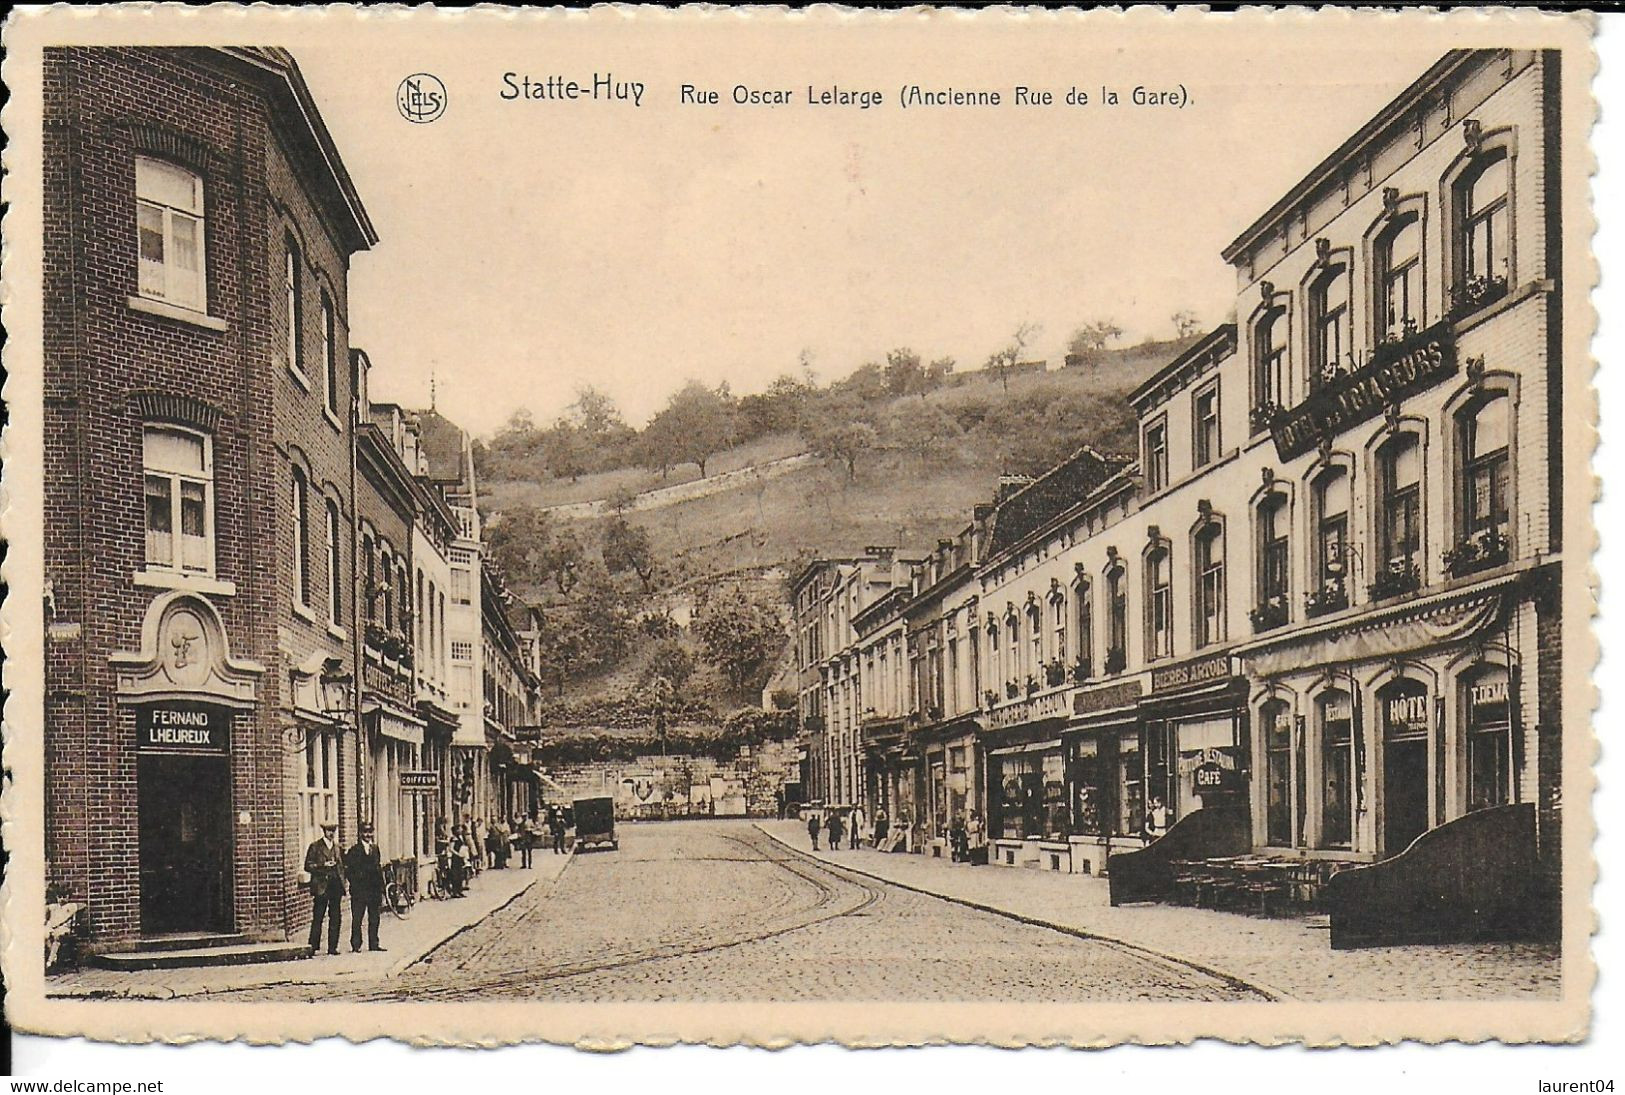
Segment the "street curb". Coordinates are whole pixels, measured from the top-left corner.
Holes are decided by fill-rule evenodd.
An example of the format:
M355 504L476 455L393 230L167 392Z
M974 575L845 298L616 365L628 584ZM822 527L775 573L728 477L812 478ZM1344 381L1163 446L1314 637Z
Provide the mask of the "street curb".
M850 872L907 891L932 897L962 906L1083 939L1111 944L1191 968L1217 978L1237 987L1264 995L1271 1002L1286 1002L1295 1000L1290 994L1273 986L1248 979L1225 969L1175 953L1118 937L1016 912L966 898L957 897L896 880L862 868L838 863L812 855L756 823L757 830L786 849L819 864Z
M576 850L573 844L566 854L565 861L559 872L550 879L537 878L521 888L477 919L456 927L443 937L418 951L415 955L403 958L394 963L384 974L385 979L396 977L407 969L421 961L460 935L482 923L503 910L540 884L556 885L573 862Z

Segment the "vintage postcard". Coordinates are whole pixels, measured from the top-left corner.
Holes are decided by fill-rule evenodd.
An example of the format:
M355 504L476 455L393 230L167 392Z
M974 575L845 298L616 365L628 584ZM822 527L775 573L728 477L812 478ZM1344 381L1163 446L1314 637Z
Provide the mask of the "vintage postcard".
M1591 18L1526 10L1447 13L604 8L535 12L151 6L19 9L5 23L4 395L6 1011L19 1030L119 1040L390 1038L428 1044L791 1044L1560 1041L1586 1036L1592 987L1593 525Z

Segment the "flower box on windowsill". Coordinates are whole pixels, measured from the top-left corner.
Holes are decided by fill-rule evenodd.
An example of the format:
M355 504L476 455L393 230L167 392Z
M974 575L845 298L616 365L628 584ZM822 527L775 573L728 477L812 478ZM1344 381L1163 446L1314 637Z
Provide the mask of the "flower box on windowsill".
M1020 687L1017 681L1012 680L1006 682L1005 689L1006 698L1012 700L1017 699L1020 694Z
M1442 554L1443 563L1450 576L1458 578L1506 564L1510 557L1510 541L1505 535L1497 532L1481 532L1462 541Z
M1305 615L1309 618L1315 618L1348 608L1347 590L1340 583L1329 585L1318 591L1312 591L1305 594Z
M998 705L999 699L998 693L990 689L984 691L983 696L984 704L986 708L990 709Z
M1390 564L1388 569L1379 573L1374 581L1368 585L1368 592L1373 600L1382 600L1406 595L1417 591L1421 584L1420 568L1413 562Z
M1249 418L1251 429L1255 434L1270 430L1276 418L1282 413L1283 409L1279 404L1271 401L1264 401L1251 408Z
M1504 297L1508 291L1509 283L1507 277L1479 275L1467 279L1465 283L1451 290L1450 319L1459 319L1483 308Z
M1282 595L1267 599L1261 604L1250 611L1249 615L1255 633L1262 633L1284 625L1288 622L1289 612L1286 597Z
M1071 675L1074 683L1080 684L1092 677L1092 665L1088 659L1080 659L1071 666Z
M1067 668L1063 662L1057 660L1046 664L1044 668L1044 678L1047 686L1052 687L1064 684L1067 679Z
M1126 651L1120 648L1108 651L1104 665L1105 672L1109 675L1120 673L1126 668Z

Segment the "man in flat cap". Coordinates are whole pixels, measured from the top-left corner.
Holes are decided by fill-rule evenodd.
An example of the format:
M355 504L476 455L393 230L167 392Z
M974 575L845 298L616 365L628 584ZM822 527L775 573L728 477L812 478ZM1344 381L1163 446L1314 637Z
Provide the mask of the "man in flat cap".
M342 900L346 888L342 857L336 837L337 822L323 822L321 837L311 843L307 850L304 867L313 901L313 910L308 944L314 952L320 947L322 922L325 914L327 920L327 952L331 955L338 954Z

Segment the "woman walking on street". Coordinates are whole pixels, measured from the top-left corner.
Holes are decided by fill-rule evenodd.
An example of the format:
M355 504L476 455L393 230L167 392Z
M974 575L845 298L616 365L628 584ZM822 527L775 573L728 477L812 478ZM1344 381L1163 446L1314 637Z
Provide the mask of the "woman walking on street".
M843 831L842 819L839 810L830 810L826 825L828 844L828 850L833 851L839 850Z

